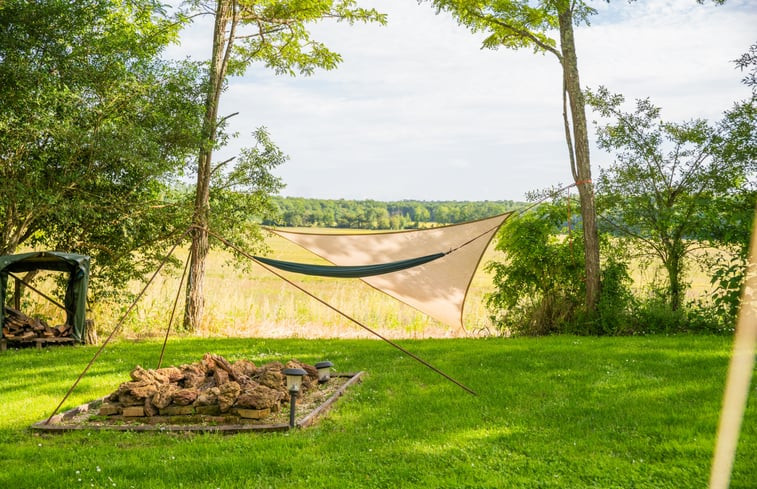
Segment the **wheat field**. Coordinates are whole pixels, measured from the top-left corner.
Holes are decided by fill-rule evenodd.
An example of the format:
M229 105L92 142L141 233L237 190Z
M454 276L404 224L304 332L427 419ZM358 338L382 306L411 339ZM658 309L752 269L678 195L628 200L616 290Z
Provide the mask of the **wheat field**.
M197 334L202 336L372 338L371 334L254 263L234 261L228 251L218 248L211 251L207 267L205 316ZM496 255L492 244L485 254L471 284L464 312L465 329L449 327L355 279L340 279L306 276L282 272L286 277L325 301L385 336L392 338L448 338L487 334L490 328L483 297L491 288L491 279L483 269L485 263ZM181 269L159 275L125 323L123 334L134 338L158 336L165 332L179 285ZM266 239L273 258L289 261L326 264L324 260L280 237L272 235ZM118 318L112 306L93 304L90 312L101 333L108 333ZM183 302L183 292L180 297L175 328L180 321ZM180 250L176 255L181 261L186 258L187 250ZM142 284L133 284L132 291L137 292Z

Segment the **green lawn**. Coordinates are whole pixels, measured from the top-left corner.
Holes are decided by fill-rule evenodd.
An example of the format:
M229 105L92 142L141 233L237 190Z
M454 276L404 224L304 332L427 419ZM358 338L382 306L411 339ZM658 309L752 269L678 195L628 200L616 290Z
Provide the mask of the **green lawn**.
M341 371L367 370L366 381L350 390L326 419L315 427L288 433L220 435L85 432L43 436L27 430L29 425L48 416L93 353L93 347L12 350L0 355L3 378L0 382L0 487L241 488L396 487L451 488L559 487L564 488L701 488L707 484L731 338L700 336L621 338L562 337L543 338L400 341L407 347L477 390L480 397L473 397L379 341L361 340L175 339L170 343L166 365L197 361L205 351L221 354L232 360L243 357L259 361L298 359L310 363L330 358ZM113 391L136 363L153 368L161 348L158 342L120 342L107 349L64 408L69 408ZM757 480L757 396L753 387L742 431L731 487L752 488Z

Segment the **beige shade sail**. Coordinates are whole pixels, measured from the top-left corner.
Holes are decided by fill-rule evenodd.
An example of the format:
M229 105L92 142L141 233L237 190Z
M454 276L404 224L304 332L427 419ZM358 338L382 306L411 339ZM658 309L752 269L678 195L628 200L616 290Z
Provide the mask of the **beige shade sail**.
M353 266L385 263L399 261L437 253L448 253L443 257L418 266L386 274L367 277L360 279L373 287L407 304L452 327L464 327L462 318L465 298L474 274L487 247L497 230L512 213L506 213L481 220L429 229L384 233L356 234L324 234L295 232L278 229L269 229L274 233L299 245L337 266Z

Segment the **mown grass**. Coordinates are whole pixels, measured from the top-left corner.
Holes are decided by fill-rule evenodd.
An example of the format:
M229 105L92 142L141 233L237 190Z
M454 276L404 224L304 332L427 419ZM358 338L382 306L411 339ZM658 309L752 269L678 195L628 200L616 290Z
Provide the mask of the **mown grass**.
M472 397L381 342L364 340L238 339L178 339L170 342L166 364L195 361L207 350L234 359L242 357L263 361L297 358L311 363L328 357L342 371L367 370L367 379L347 394L318 426L303 430L280 434L194 435L83 432L58 435L37 435L27 426L47 416L94 352L93 347L10 350L1 356L0 411L0 487L26 488L117 487L152 488L320 488L352 487L493 488L690 488L706 486L730 348L730 338L710 336L597 338L564 337L497 339L403 340L402 344L474 388L481 395ZM160 343L121 341L107 348L65 407L71 407L111 392L134 365L153 366L157 359ZM735 488L752 488L757 477L757 395L752 388L731 484Z

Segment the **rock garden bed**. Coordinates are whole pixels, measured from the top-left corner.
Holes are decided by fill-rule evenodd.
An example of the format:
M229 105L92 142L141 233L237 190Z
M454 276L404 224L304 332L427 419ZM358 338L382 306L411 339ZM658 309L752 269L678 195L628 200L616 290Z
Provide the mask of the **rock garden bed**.
M199 362L173 367L147 370L137 365L130 373L131 380L123 383L109 395L34 424L31 429L56 432L86 429L91 430L148 431L217 431L221 432L258 431L275 431L289 429L289 395L283 370L287 368L298 368L306 371L296 403L296 426L305 427L316 421L348 387L359 381L362 373L348 374L332 374L328 382L319 383L316 367L292 359L285 364L275 362L260 366L244 359L231 363L221 356L207 353Z

